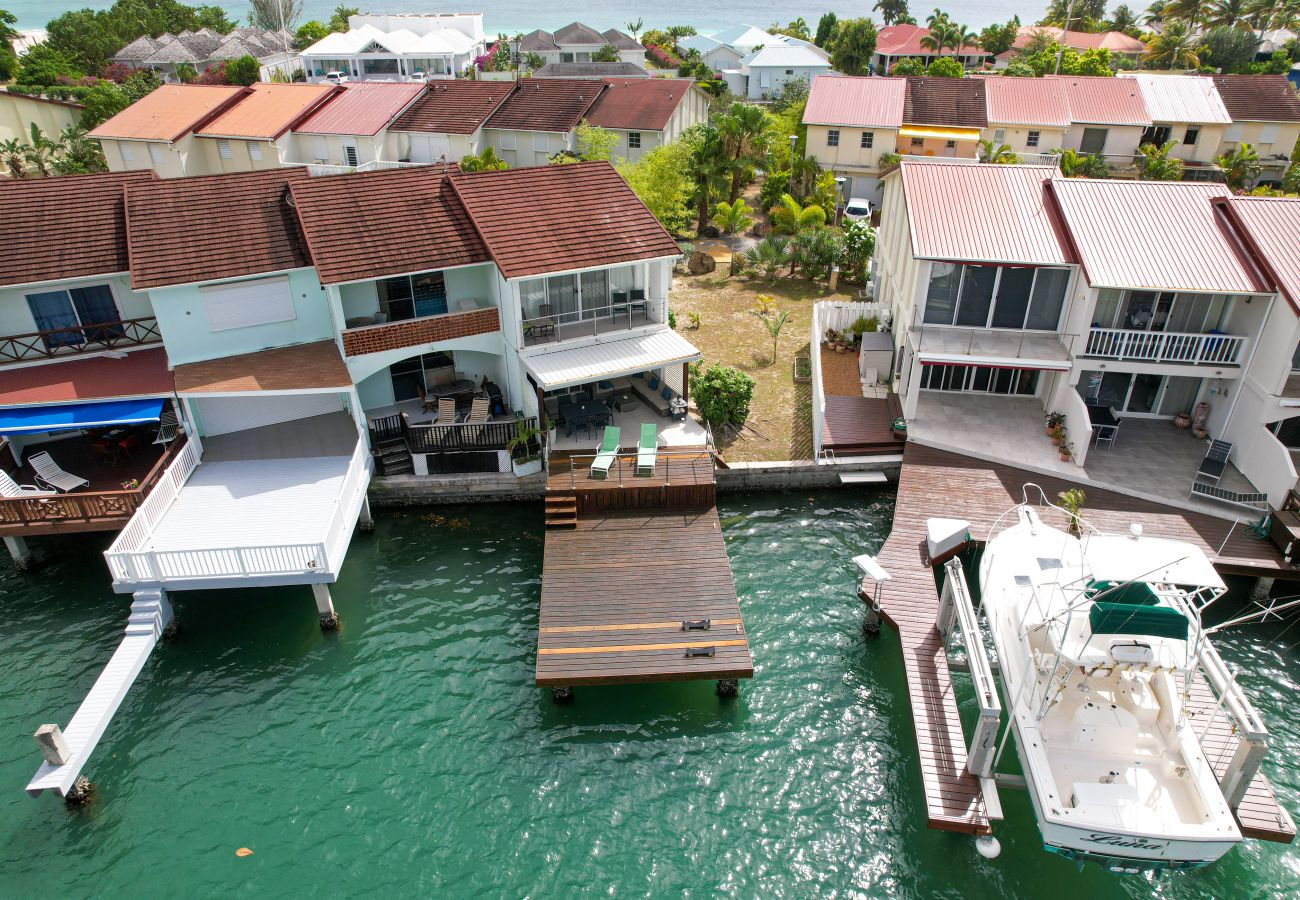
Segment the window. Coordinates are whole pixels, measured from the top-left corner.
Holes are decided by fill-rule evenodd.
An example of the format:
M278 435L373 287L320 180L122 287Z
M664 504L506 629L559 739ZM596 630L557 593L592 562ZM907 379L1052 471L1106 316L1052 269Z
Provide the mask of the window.
M344 164L349 167L356 167L358 164L358 154L356 145L346 143L343 147L343 152Z
M1103 154L1108 134L1108 129L1102 128L1084 128L1080 144L1080 152L1084 154Z
M1006 131L1004 128L999 128L994 130L993 142L996 146L1005 143Z
M434 352L404 360L389 367L389 373L393 388L395 402L414 399L423 395L430 387L453 380L455 369L452 355L447 353Z
M225 140L218 140L217 145L220 158L226 160L232 159L232 151L229 141Z
M1036 130L1030 130L1027 134L1026 146L1032 148L1039 147L1040 131Z
M989 393L1007 395L1036 395L1038 388L1039 372L1031 370L1010 369L976 366L926 364L922 366L920 388L925 389L958 392Z
M1196 145L1199 134L1199 127L1188 127L1185 132L1182 143L1185 145Z
M259 161L263 159L263 154L260 144L256 142L248 142L247 144L248 154L251 161Z
M960 264L944 262L932 262L924 316L924 323L948 325L952 324L956 303L957 293L960 282L962 268Z
M571 63L575 62L574 54L571 52L562 52L560 55L560 63Z
M501 132L499 140L499 149L512 151L516 149L516 136L514 132Z
M996 266L967 265L963 274L956 319L957 326L978 327L987 327L988 320L999 272Z
M1058 326L1069 278L1068 269L1045 267L964 265L956 263L932 262L924 319L925 324L998 329L1055 331Z
M950 140L945 141L945 149L956 149L956 141Z
M535 152L548 153L550 148L549 134L537 132L533 136L533 148Z
M123 160L127 162L134 161L135 158L133 149L129 142L120 142L120 152Z
M838 147L839 143L840 133L838 129L828 129L827 136L827 147Z
M627 140L629 149L637 149L641 148L641 132L629 132Z
M919 137L912 137L910 140L910 146L914 148L919 148L924 146L924 139Z
M206 313L210 332L217 332L246 327L290 321L296 318L291 289L287 277L275 277L200 288L200 296Z
M1300 346L1299 344L1293 353L1291 367L1292 371L1300 370Z
M786 75L789 76L793 75L794 73L793 69L786 69L785 72Z
M163 164L163 151L157 144L150 144L149 147L150 158L155 165Z
M1264 145L1270 145L1277 141L1279 130L1279 126L1272 124L1267 124L1262 126L1259 139L1259 144Z
M422 274L383 279L376 282L380 311L388 321L398 321L443 314L448 311L447 296L443 275L440 271Z
M1153 125L1146 128L1143 133L1141 140L1141 144L1153 144L1157 146L1162 146L1170 140L1171 132L1171 127L1166 125Z
M874 142L874 133L870 131L862 131L860 146L863 149L872 149Z
M88 340L99 340L123 334L121 326L114 324L109 327L88 329L83 326L117 323L121 317L116 307L111 288L106 284L26 294L26 299L38 331L55 333L46 335L43 339L47 349L81 345Z

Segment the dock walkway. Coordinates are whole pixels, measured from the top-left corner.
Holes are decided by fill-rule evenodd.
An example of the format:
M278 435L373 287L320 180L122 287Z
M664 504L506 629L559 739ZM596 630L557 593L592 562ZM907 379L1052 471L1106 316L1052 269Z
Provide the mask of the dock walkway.
M946 654L935 624L939 601L934 572L924 557L925 519L935 516L970 520L972 539L982 542L996 519L1021 500L1024 483L1039 484L1053 502L1059 492L1074 486L1071 482L909 443L904 453L892 529L877 558L891 576L878 599L882 615L899 632L921 766L928 821L930 828L971 833L987 833L991 829L978 782L966 769L967 754ZM1241 528L1223 520L1128 497L1116 492L1087 488L1083 515L1100 530L1118 534L1137 521L1148 533L1199 544L1222 573L1300 580L1300 570L1287 566L1271 543L1251 539ZM1290 843L1295 833L1289 817L1278 805L1268 780L1261 772L1252 783L1238 816L1245 831L1253 837ZM1208 716L1214 700L1208 690L1192 693L1192 714ZM1228 742L1236 742L1220 716L1221 727L1212 730L1206 745L1215 739L1214 756ZM863 581L863 596L873 588L869 581Z

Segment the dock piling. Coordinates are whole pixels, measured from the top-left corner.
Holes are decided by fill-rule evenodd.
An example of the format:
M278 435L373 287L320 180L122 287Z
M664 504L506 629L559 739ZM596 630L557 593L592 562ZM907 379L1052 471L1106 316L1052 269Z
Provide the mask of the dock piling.
M739 689L738 684L738 679L719 679L716 685L716 692L719 697L725 699L737 697Z
M71 756L71 751L58 724L42 724L34 734L34 738L39 747L46 762L55 766L64 765Z
M4 543L16 565L22 571L32 566L33 557L25 539L21 537L4 537Z
M340 626L340 620L334 608L328 586L324 584L311 584L312 592L318 609L320 626L323 631L337 631Z
M372 533L375 529L374 521L367 496L362 498L362 503L358 520L358 530L364 533Z

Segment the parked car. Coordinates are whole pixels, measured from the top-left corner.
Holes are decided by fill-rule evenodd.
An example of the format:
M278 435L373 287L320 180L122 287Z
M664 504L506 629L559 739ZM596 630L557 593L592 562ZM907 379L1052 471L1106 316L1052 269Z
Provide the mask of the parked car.
M863 219L870 220L872 211L872 206L869 200L858 198L852 198L847 201L845 206L843 215L845 219L854 220Z
M348 82L351 79L347 73L335 70L327 72L324 77L324 81L335 84L340 84Z

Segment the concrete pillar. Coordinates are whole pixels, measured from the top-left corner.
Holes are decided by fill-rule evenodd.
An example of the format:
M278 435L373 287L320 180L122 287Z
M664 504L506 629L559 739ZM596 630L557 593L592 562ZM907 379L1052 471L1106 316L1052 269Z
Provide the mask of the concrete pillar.
M340 623L334 608L327 584L312 584L311 587L318 611L321 630L330 631L338 630Z
M72 755L60 728L57 724L44 724L38 728L34 735L34 739L40 748L45 761L52 766L60 766L65 764Z
M4 537L5 545L18 568L25 569L31 565L32 555L25 539L21 537Z
M368 496L363 496L358 522L358 527L361 532L366 533L373 532L375 527L374 521L370 507Z

